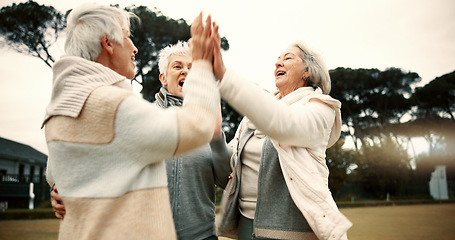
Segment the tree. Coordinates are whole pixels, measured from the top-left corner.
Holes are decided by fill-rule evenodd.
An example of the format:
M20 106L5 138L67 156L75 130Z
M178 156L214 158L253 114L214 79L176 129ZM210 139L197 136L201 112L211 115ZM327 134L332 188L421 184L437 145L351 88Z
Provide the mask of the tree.
M344 139L339 139L331 148L327 149L326 156L327 154L326 161L327 165L330 171L329 180L329 187L331 191L334 198L338 196L343 186L345 181L349 175L349 168L352 167L356 160L356 152L352 150L348 149L344 149L342 148L345 142Z
M354 163L358 166L353 172L349 179L363 186L364 190L375 197L384 198L387 192L395 195L400 194L400 185L406 182L411 168L410 159L403 147L403 141L408 136L404 130L403 117L409 115L412 109L412 102L410 98L413 93L413 87L420 79L417 73L403 71L396 68L390 68L383 71L376 69L360 69L338 68L330 71L333 85L331 95L342 102L342 116L346 131L343 136L351 136L354 141L354 145L359 154L352 155ZM338 173L340 179L344 176ZM405 138L399 137L404 134Z
M225 134L226 140L228 142L233 138L237 129L237 128L243 117L243 115L242 115L232 108L227 102L222 99L221 98L221 103L223 119L223 124L222 128Z
M356 149L359 149L358 142L363 144L365 140L370 139L380 142L383 137L393 135L390 126L396 123L401 123L401 119L411 110L411 102L409 99L413 92L412 86L420 80L419 74L412 72L405 72L396 68L390 68L383 71L376 69L360 69L339 68L330 71L333 85L331 95L342 102L342 112L343 122L348 130L344 134L353 138Z
M443 152L449 155L455 155L455 121L454 117L455 105L455 71L436 78L424 86L416 88L415 92L410 99L414 110L412 112L413 120L396 127L397 131L401 131L401 134L411 136L421 136L426 139L430 147L430 155L439 152Z
M367 88L366 84L372 79L372 74L378 72L374 70L342 68L341 67L329 71L332 82L331 96L341 101L342 105L342 116L343 124L347 127L347 131L342 132L342 136L352 136L355 148L358 149L358 139L360 130L359 127L363 116L362 116L364 105L364 93Z
M65 27L65 17L51 6L44 6L30 0L28 2L17 4L13 3L12 6L7 6L0 9L0 38L0 47L8 45L18 53L26 54L41 59L47 66L51 67L55 61L49 50L52 45L56 42L60 34Z
M437 78L422 87L416 88L415 92L412 97L413 103L419 109L416 113L416 117L422 118L435 117L448 118L455 122L454 114L455 108L455 71Z
M49 49L58 39L66 26L66 16L59 12L51 6L44 6L32 1L29 1L25 3L15 4L0 9L0 47L8 46L17 52L40 58L47 66L51 67L55 61L55 57L51 55ZM145 6L132 6L125 9L134 13L141 19L139 24L132 26L132 32L133 40L139 51L135 59L137 73L133 80L142 85L142 95L144 99L153 102L156 94L161 86L159 79L159 72L157 64L158 51L170 44L175 44L178 40L187 41L190 37L190 26L185 20L181 19L176 20L165 16L156 9L151 10ZM235 129L242 117L227 104L223 103L224 128L229 139L233 136ZM226 38L222 36L221 43L222 50L229 50L229 44Z
M366 191L371 194L380 199L385 199L387 193L389 193L396 196L400 194L401 186L407 182L410 171L410 159L407 153L402 146L398 144L390 138L387 138L379 144L372 145L368 144L362 145L361 154L361 158L357 162L358 168L355 170L357 174L359 182Z

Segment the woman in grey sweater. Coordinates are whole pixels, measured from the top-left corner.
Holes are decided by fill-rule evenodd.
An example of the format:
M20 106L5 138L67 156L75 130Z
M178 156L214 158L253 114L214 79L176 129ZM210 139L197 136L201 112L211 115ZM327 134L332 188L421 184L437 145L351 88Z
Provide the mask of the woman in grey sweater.
M187 154L179 156L166 160L166 166L171 205L178 239L186 240L217 239L215 227L215 185L223 188L226 186L231 169L228 161L231 153L226 151L225 144L225 139L221 129L221 115L220 113L214 136L211 142ZM191 51L187 43L179 42L177 44L169 46L161 50L159 56L159 60L160 80L163 86L155 96L156 100L155 103L164 108L172 106L181 106L183 101L182 89L185 79L192 64Z

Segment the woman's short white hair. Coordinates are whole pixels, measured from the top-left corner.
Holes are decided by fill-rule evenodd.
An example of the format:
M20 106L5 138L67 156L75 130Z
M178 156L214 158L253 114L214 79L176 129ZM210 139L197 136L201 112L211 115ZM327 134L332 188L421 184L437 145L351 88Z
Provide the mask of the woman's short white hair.
M105 34L112 40L123 45L123 30L130 32L130 21L133 18L139 21L139 18L133 13L114 7L96 4L94 3L87 3L73 9L67 17L66 39L65 46L65 53L69 55L81 57L93 61L97 58L101 51L100 39Z
M161 74L166 74L166 72L169 62L170 57L174 55L185 55L192 56L192 52L187 42L183 41L178 41L177 43L173 45L169 45L161 50L160 49L158 60L158 65L160 73Z
M325 64L321 56L317 53L311 50L307 47L305 43L301 42L296 42L290 46L296 47L300 49L300 56L303 60L303 64L310 76L306 81L307 81L308 86L316 87L320 87L324 94L329 94L331 89L331 81L329 73Z

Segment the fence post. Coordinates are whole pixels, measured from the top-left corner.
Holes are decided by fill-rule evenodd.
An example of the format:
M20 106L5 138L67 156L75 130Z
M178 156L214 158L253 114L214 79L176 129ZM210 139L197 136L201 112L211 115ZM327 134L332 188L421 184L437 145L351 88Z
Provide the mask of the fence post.
M1 202L0 203L0 209L3 211L1 212L5 212L8 208L8 202L7 201L3 201Z
M29 204L29 209L32 210L34 209L34 200L35 196L34 191L34 183L32 182L30 182L29 197L30 195Z

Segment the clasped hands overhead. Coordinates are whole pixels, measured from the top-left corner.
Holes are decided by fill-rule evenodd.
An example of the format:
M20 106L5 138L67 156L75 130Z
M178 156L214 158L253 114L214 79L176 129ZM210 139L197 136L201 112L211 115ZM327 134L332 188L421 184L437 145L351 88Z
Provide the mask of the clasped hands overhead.
M220 80L222 79L226 70L225 66L222 59L221 48L221 39L219 33L219 27L214 21L213 23L210 15L207 16L204 25L203 20L203 16L202 11L194 20L191 29L191 38L189 41L189 43L192 48L192 55L193 61L202 60L207 60L213 64L213 71L216 78Z

